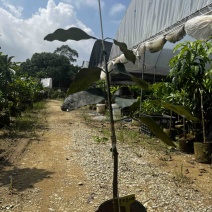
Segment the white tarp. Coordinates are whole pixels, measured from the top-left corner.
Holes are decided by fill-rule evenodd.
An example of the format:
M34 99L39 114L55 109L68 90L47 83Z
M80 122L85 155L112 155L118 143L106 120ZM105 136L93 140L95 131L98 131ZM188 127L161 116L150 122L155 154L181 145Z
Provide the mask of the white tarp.
M52 88L52 78L43 78L41 79L41 83L44 87L48 88Z

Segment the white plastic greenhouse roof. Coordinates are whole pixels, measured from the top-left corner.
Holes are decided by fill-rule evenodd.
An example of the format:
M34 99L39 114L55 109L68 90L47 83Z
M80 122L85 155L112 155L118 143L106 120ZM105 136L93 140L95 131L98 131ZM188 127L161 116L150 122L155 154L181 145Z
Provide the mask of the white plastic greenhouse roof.
M187 21L196 16L199 16L205 14L210 14L212 10L212 0L132 0L120 25L116 35L116 40L126 43L129 49L133 49L141 43L155 39L162 35L164 36L176 30L181 26ZM116 58L120 53L119 48L113 45L110 55L110 59Z

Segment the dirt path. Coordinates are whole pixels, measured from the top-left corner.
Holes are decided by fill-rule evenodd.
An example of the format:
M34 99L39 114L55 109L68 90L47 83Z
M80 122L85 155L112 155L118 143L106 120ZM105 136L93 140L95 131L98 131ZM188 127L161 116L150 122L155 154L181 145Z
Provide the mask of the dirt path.
M61 102L54 100L49 100L47 104L43 127L37 131L35 137L27 138L21 138L17 143L18 145L12 147L12 154L9 155L7 164L1 167L1 156L0 159L0 211L29 212L94 212L100 204L112 197L112 160L110 150L111 142L101 143L94 141L93 135L100 139L102 128L87 127L82 116L82 111L78 110L67 113L60 110ZM149 212L164 212L171 211L186 212L212 211L211 201L212 199L212 186L211 179L212 173L210 165L196 163L192 155L181 154L180 152L171 152L171 155L165 155L155 150L147 149L132 137L133 142L127 143L118 141L120 162L119 163L120 172L119 177L120 196L124 196L130 194L136 194L136 198L143 203ZM157 141L150 140L151 144L157 145Z
M56 101L50 101L47 105L46 128L38 140L37 139L32 141L16 163L14 162L11 166L6 168L1 175L3 186L0 191L4 193L3 198L0 193L0 210L24 211L28 212L33 211L39 211L43 212L50 211L73 211L69 208L72 204L72 199L80 198L81 194L87 190L86 186L81 186L86 180L81 167L78 166L77 161L69 161L71 149L70 130L70 123L75 120L70 120L72 114L62 112L60 109L60 102ZM23 145L20 145L19 149L24 149Z

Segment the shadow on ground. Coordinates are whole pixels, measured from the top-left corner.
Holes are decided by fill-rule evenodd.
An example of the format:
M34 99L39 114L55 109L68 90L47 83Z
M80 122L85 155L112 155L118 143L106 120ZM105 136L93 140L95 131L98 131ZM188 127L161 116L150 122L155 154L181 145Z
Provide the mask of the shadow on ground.
M52 174L55 173L43 169L31 168L25 168L21 169L14 167L13 169L9 170L5 170L6 166L5 168L1 170L0 175L0 186L6 186L6 187L14 189L18 191L23 191L29 188L33 188L35 183L36 183L43 180L43 179L48 178L50 179Z

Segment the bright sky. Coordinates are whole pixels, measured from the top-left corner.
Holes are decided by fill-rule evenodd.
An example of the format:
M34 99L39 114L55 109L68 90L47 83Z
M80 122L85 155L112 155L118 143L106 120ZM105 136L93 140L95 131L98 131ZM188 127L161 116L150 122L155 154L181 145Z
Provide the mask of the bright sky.
M79 53L77 64L82 66L82 62L89 60L94 41L93 40L83 41L68 41L64 43L57 41L50 42L43 39L47 34L54 32L54 31L59 28L67 29L73 26L80 28L85 31L90 35L101 38L100 24L98 8L98 0L0 0L0 44L1 50L4 54L8 54L10 56L15 56L14 61L22 62L31 57L34 53L47 52L53 52L58 47L64 45L68 45ZM101 0L104 33L104 37L109 37L114 38L120 22L123 17L130 2L130 0Z

